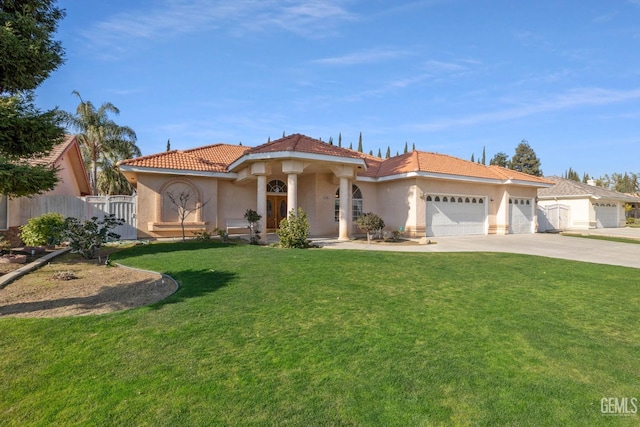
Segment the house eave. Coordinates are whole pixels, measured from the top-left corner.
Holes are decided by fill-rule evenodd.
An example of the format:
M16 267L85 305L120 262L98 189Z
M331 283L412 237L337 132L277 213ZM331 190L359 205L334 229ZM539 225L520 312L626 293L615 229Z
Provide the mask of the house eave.
M119 165L118 168L123 172L154 174L161 174L187 176L204 177L212 178L233 179L237 179L237 173L231 172L221 172L197 171L182 169L158 168L152 168L135 166Z
M289 151L278 151L280 152L257 153L247 154L242 156L237 160L230 164L228 168L231 171L235 171L243 166L246 162L251 162L290 159L312 161L317 161L338 164L351 165L359 167L365 170L367 169L366 162L360 158L342 157L323 154Z

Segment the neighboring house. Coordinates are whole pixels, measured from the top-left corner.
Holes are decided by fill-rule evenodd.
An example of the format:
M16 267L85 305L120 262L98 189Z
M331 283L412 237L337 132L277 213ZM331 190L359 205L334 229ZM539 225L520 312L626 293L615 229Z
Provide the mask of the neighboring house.
M6 196L0 196L0 234L9 238L13 244L18 244L17 236L19 232L19 227L27 223L31 216L31 210L25 207L36 205L38 201L45 201L48 196L82 196L90 194L90 187L77 139L74 135L66 135L63 141L55 146L47 156L29 160L29 164L39 164L59 167L58 177L59 181L55 188L45 193L28 198L24 197L11 199Z
M609 228L624 227L626 222L625 213L625 204L630 203L638 203L638 199L632 196L597 187L593 181L588 184L557 177L549 177L555 184L550 188L545 188L538 190L538 205L539 231L587 230L594 228Z
M388 159L383 159L333 145L299 134L295 134L255 147L218 144L186 150L174 150L119 162L119 169L136 188L138 199L138 237L153 238L180 235L180 223L176 207L169 199L169 195L188 195L185 227L187 231L222 229L242 219L247 209L253 209L262 215L261 231L276 229L289 212L300 207L307 213L311 236L335 236L345 240L356 231L354 220L363 212L374 212L384 220L388 230L401 230L410 236L428 236L481 234L534 233L536 228L535 198L539 188L551 187L552 183L544 179L496 166L487 166L441 154L414 151Z

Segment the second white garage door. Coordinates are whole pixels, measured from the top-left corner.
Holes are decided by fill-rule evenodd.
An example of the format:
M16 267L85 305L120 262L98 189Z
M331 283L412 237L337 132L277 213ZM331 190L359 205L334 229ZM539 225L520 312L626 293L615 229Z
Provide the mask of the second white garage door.
M426 199L426 208L427 216L426 220L427 228L427 236L467 235L487 233L487 223L486 200L484 197L472 196L458 196L428 195Z
M619 216L617 203L606 203L596 203L594 204L596 220L597 224L597 228L614 228L619 227L619 221L618 216Z
M533 233L535 225L534 222L534 209L533 211L534 204L532 199L509 198L509 234L524 234Z

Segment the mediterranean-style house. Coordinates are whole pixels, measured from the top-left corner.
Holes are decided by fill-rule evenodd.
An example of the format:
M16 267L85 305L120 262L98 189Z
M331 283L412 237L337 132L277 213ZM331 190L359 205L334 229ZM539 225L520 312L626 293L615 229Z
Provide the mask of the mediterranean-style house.
M0 234L6 237L14 244L19 244L18 234L20 226L25 225L32 216L30 206L36 206L40 200L44 204L51 200L50 196L84 196L91 193L89 182L77 139L75 135L66 135L63 141L53 147L50 153L46 156L27 160L30 165L40 164L59 168L58 176L59 180L54 189L39 195L31 197L10 198L0 194ZM49 211L45 205L42 210Z
M549 187L554 184L542 178L495 166L487 166L446 155L415 150L389 159L383 159L333 145L298 133L256 147L222 144L217 144L186 150L174 150L121 161L118 167L136 189L138 238L154 238L180 235L180 225L177 204L172 202L182 195L187 214L184 223L186 231L222 229L241 220L247 209L256 210L262 217L260 229L262 233L276 229L289 212L300 207L307 213L311 236L333 236L344 240L357 231L353 222L363 212L374 212L384 220L388 230L400 230L412 237L475 234L532 233L536 231L536 197L538 189Z
M627 204L634 204L640 201L637 197L613 191L596 186L592 179L588 184L558 177L547 178L554 183L553 187L540 189L538 193L538 205L539 227L540 231L588 230L594 228L611 228L624 227L626 222L625 208Z

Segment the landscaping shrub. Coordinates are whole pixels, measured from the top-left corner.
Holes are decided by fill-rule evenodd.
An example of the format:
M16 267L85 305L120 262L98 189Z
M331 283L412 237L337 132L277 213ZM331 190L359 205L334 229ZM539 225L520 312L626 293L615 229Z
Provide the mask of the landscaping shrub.
M385 225L384 221L377 215L373 213L369 212L363 214L358 217L355 223L359 228L367 233L367 239L370 244L371 234L375 232L379 232Z
M250 244L254 245L258 245L260 237L259 222L262 217L255 211L248 208L244 216L244 218L248 220L249 225L250 235Z
M27 246L54 245L60 244L62 240L62 230L64 223L64 219L62 215L58 213L48 213L39 217L31 218L26 225L21 227L20 238Z
M306 213L302 208L298 208L297 214L292 208L287 218L283 219L277 232L280 242L281 247L288 248L306 248L310 247L310 242L308 238L310 228Z
M91 259L95 257L97 250L109 240L116 240L120 238L120 235L111 231L110 230L124 223L124 220L116 218L114 214L105 216L101 221L96 217L92 217L91 220L86 220L82 222L75 218L70 217L66 218L64 225L63 238L68 239L72 250L81 254L84 258Z

